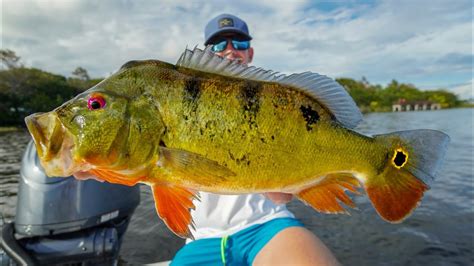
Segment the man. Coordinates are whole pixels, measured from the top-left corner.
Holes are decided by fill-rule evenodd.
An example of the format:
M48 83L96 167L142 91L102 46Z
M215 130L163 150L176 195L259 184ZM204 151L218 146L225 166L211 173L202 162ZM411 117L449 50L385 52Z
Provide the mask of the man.
M194 202L196 209L192 214L195 225L194 236L196 240L190 242L180 250L172 261L172 265L290 265L338 265L337 261L326 246L297 220L284 204L291 200L292 195L283 193L266 193L265 196L259 194L239 195L218 195L200 192L201 200ZM236 60L240 63L246 65L252 62L254 51L250 44L251 37L246 23L238 17L227 14L222 14L211 20L205 28L205 45L210 47L211 51L222 57L232 60Z

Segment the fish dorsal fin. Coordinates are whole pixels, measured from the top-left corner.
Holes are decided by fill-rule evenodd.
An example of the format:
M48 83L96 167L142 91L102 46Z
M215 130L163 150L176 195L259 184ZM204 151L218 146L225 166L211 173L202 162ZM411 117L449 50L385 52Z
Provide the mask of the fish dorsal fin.
M213 53L208 46L204 51L196 47L193 50L187 49L183 52L178 61L177 66L184 67L206 72L235 77L260 81L274 82L294 87L299 89L314 98L330 112L332 113L336 120L346 127L353 128L362 120L362 115L352 98L344 88L338 83L329 77L315 73L309 72L287 75L281 73L252 66L247 66L240 64L235 60L233 61L219 56Z

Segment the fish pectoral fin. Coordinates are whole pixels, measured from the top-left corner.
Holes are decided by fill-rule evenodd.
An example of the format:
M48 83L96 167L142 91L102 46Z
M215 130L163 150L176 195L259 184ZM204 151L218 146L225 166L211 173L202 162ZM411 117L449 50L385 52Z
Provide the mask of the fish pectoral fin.
M160 218L164 221L168 228L181 238L189 238L193 239L189 226L194 228L194 224L190 212L195 207L192 201L194 199L198 199L198 193L189 189L177 186L166 184L155 184L151 186L154 198L156 210Z
M208 159L201 155L183 150L175 149L164 147L160 147L160 155L161 157L158 161L158 166L169 171L169 174L176 176L182 176L196 181L205 185L210 185L218 181L226 180L228 177L235 176L235 173L226 167L219 164L218 162Z
M355 194L360 194L357 189L360 188L360 184L358 180L350 174L342 173L338 174L332 174L328 175L320 182L316 185L305 189L296 194L298 198L318 211L325 213L343 213L348 214L345 208L340 204L341 202L352 208L356 207L354 203L351 199L344 191L349 191Z

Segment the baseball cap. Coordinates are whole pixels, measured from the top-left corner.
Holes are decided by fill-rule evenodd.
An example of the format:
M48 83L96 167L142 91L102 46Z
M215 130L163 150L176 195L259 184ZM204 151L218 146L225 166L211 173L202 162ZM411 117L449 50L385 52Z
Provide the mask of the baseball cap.
M212 39L220 34L225 33L236 33L243 37L246 40L250 40L253 38L249 34L248 28L246 23L241 19L233 15L227 14L222 14L209 21L205 28L205 41L204 45L208 45Z

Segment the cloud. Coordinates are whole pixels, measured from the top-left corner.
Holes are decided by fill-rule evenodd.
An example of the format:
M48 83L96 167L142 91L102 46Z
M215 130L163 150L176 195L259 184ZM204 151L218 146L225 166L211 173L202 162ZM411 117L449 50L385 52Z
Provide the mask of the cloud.
M368 78L371 83L387 84L392 79L425 87L446 87L450 84L469 82L472 77L472 3L468 1L380 1L316 3L312 1L257 1L243 0L238 2L224 1L133 1L93 0L43 1L12 0L3 2L2 19L2 47L12 49L29 65L68 76L78 65L86 68L92 76L104 76L116 70L124 63L130 60L154 58L174 63L187 45L192 47L203 42L203 28L209 19L221 13L234 13L248 22L255 50L255 65L288 73L292 72L313 71L336 77Z
M474 94L473 79L472 79L467 83L455 86L451 89L452 92L459 96L460 99L467 100L474 100Z

